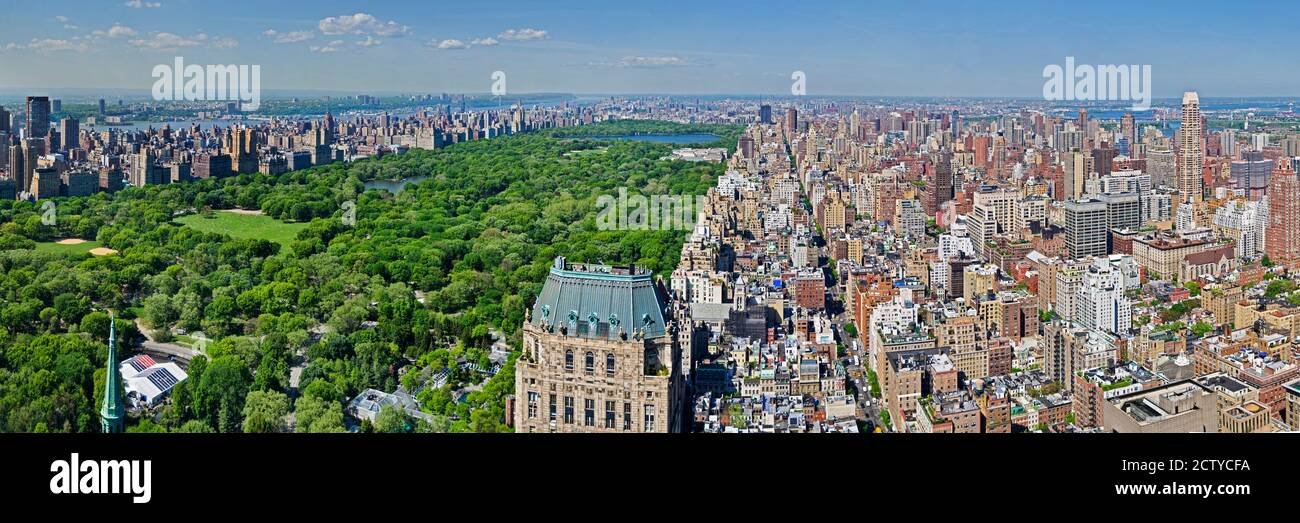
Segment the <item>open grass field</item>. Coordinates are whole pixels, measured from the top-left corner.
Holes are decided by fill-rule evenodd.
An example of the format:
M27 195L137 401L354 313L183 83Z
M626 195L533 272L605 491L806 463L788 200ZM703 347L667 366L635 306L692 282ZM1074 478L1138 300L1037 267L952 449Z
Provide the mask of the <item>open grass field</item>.
M35 251L40 252L67 254L80 254L89 253L92 249L99 248L100 244L95 241L63 240L52 242L39 242L36 244Z
M572 158L590 155L596 155L605 153L609 147L606 146L589 149L575 149L564 154L565 157Z
M205 232L222 234L241 239L266 239L286 246L294 240L298 232L307 227L307 223L286 223L264 215L227 211L215 211L211 218L198 214L187 215L176 219L177 223Z

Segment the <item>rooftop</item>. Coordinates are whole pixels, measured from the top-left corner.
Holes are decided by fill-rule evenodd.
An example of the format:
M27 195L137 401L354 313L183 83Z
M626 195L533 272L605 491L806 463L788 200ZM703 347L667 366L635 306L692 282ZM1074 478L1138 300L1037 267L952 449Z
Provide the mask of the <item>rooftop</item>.
M662 336L666 333L665 313L666 299L655 284L650 271L633 268L619 268L602 265L586 265L568 264L564 257L557 257L531 312L530 324L570 336L599 337L631 336L638 334L651 338Z

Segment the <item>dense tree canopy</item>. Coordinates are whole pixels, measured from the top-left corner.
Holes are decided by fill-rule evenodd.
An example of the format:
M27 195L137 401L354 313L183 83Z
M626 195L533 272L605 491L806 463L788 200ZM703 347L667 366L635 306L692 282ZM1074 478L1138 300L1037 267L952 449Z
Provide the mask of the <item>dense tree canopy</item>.
M253 174L57 200L57 225L42 225L39 207L32 202L0 201L0 431L98 431L97 400L102 394L109 310L117 311L119 336L128 351L142 340L135 320L159 341L199 330L211 340L189 367L190 378L175 389L155 428L189 432L287 429L280 407L293 408L294 431L343 431L342 403L367 387L387 391L404 385L437 420L432 430L504 431L504 398L513 392L513 358L478 390L456 396L455 390L482 381L494 332L517 349L525 307L534 299L554 257L639 265L664 274L678 259L684 231L601 231L595 226L596 198L626 186L631 193L689 195L706 193L723 169L722 165L663 160L674 145L633 141L564 138L643 132L708 132L722 137L714 146L736 141L738 127L621 122L456 144L433 152L422 150L268 176ZM171 221L205 207L257 209L277 219L309 222L290 245L200 232ZM36 243L74 237L97 241L121 254L101 257L34 250ZM397 194L365 189L366 181L423 177ZM355 202L355 225L345 224L345 202ZM290 368L301 367L297 393L290 390ZM436 375L447 378L440 388L428 385Z

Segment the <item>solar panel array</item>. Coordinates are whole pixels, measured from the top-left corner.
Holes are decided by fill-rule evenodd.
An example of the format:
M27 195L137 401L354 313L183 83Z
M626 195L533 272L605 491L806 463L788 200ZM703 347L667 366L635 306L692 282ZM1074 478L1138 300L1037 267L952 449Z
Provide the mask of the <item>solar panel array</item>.
M148 354L141 354L130 359L131 367L137 372L144 371L142 370L154 366L158 362L153 362L153 358L149 358Z
M178 383L177 379L167 368L160 368L148 376L149 381L159 389L159 391L166 391Z

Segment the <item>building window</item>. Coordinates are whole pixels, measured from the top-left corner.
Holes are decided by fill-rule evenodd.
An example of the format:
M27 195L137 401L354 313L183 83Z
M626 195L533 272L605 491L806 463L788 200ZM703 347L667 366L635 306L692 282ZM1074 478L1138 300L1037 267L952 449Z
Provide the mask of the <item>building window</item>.
M574 369L574 355L572 350L566 350L565 357L565 369L570 371Z
M564 399L564 422L571 425L574 421L574 398L570 396L566 396Z
M608 353L606 357L606 371L607 375L611 375L615 374L615 358L613 353Z
M529 391L527 395L528 401L527 405L528 411L528 418L532 419L537 416L537 405L539 397L538 393L534 391Z
M557 414L557 399L555 394L549 394L549 422L553 424L556 422Z
M628 402L624 402L623 407L623 430L628 431L632 429L632 413L631 404Z
M584 424L587 426L594 426L595 420L595 401L592 399L584 399Z
M655 432L655 408L653 404L645 404L644 407L645 422L644 427L644 432Z
M585 371L589 374L594 373L595 367L594 353L588 351L585 355L584 365L585 363Z
M605 420L604 427L608 429L615 429L615 401L605 401Z

